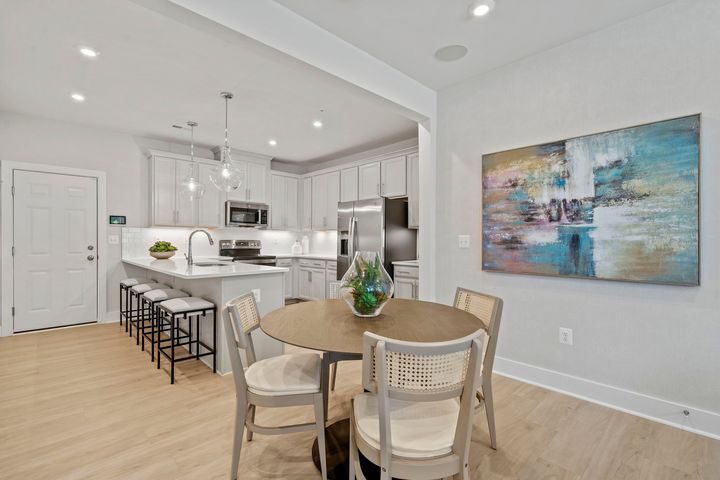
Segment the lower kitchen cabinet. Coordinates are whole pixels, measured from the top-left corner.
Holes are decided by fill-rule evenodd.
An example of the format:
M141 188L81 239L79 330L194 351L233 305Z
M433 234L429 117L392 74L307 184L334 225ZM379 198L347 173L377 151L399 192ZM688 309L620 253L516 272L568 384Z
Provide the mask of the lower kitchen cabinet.
M305 300L324 300L326 291L326 274L325 269L299 266L299 298Z
M297 282L297 269L292 259L278 259L276 265L277 267L288 268L289 272L285 273L285 299L297 298L297 287L296 289Z
M395 265L394 270L394 280L395 288L394 297L401 299L408 299L419 300L419 267L405 266L401 266Z

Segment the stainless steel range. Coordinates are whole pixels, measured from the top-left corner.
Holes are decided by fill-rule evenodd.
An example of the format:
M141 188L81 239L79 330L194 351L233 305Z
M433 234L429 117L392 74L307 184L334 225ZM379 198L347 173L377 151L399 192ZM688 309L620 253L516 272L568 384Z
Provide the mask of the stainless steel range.
M262 243L258 240L220 240L219 245L219 256L233 257L233 261L238 262L263 265L268 266L276 266L276 256L261 254Z

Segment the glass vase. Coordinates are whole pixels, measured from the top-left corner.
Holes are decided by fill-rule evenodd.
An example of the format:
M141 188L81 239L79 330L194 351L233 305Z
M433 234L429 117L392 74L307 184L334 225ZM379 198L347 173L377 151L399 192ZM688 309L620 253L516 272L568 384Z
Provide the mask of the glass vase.
M353 261L348 270L341 279L341 296L349 306L354 314L359 317L374 317L379 315L387 302L392 296L394 292L394 285L391 278L382 263L378 252L361 252L356 253Z

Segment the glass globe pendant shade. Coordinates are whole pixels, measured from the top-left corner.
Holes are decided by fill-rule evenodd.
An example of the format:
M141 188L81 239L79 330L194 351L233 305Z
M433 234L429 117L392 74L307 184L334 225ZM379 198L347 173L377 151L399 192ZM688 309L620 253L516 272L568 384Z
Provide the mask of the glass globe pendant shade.
M242 183L242 173L238 167L231 160L229 151L229 147L223 147L222 156L220 163L210 171L210 179L215 187L224 192L232 192L239 189Z
M202 198L205 192L205 187L195 175L191 172L181 183L181 196L186 199L192 201Z

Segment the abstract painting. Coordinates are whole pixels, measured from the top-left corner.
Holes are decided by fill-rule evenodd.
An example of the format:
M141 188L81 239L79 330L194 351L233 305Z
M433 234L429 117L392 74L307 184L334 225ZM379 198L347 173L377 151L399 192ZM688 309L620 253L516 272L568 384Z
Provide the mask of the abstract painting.
M678 285L699 285L699 187L700 115L686 117L487 155L482 159L483 203L483 270Z

